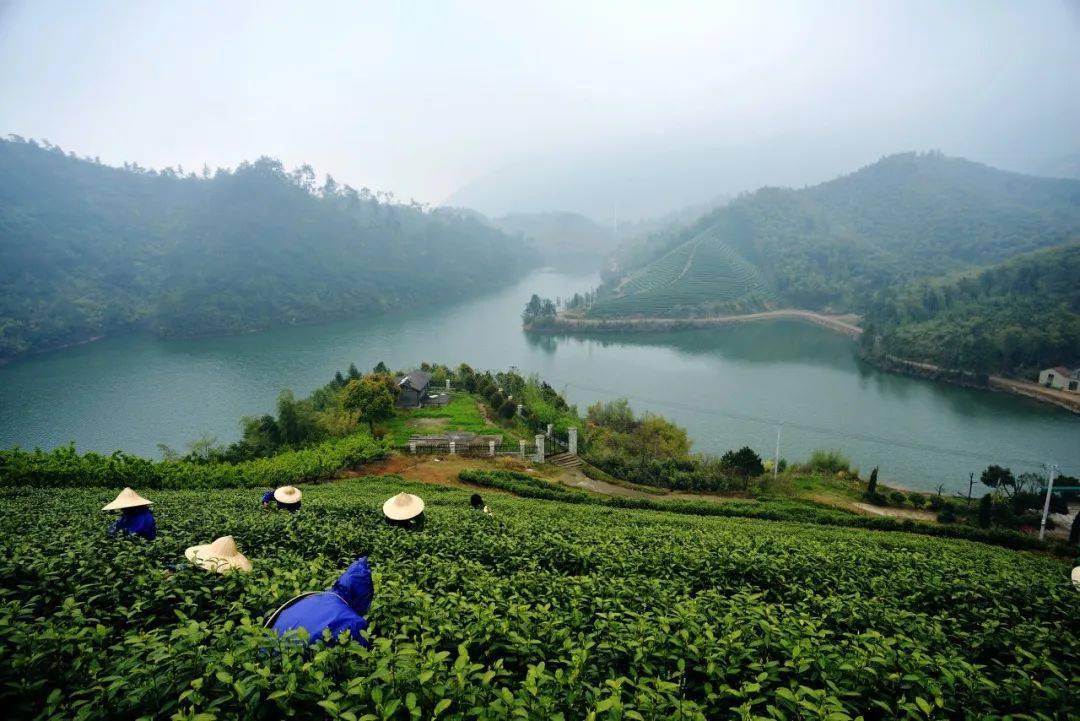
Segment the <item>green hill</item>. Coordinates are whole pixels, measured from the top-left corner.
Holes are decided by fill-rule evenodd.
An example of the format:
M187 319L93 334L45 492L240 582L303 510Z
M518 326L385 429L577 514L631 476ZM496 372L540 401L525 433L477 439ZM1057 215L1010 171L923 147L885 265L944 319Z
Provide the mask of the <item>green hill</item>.
M799 190L766 188L732 201L679 232L659 233L623 257L653 258L642 267L628 268L622 280L606 285L592 311L595 316L630 315L693 315L767 308L773 303L821 310L865 311L877 290L919 279L995 263L1023 253L1062 244L1080 232L1080 181L1026 176L935 153L894 155L837 180ZM679 257L690 258L690 265L673 276ZM663 299L654 294L663 286Z
M0 697L10 718L264 718L633 719L796 718L1069 718L1078 711L1074 682L1080 670L1080 627L1067 563L1055 558L960 541L784 522L707 518L515 498L483 489L490 516L469 509L470 490L410 483L392 476L304 486L303 508L296 514L261 510L256 490L149 491L160 532L154 543L109 539L100 509L116 488L11 489L0 522L0 650ZM300 592L323 589L358 555L369 555L375 575L369 651L351 642L311 652L278 641L261 627L270 612ZM219 576L182 564L184 549L228 533L254 564L252 573ZM426 500L426 527L417 533L384 525L382 501L403 489Z
M614 294L605 297L591 307L590 316L600 318L630 315L657 316L675 316L713 313L717 314L756 310L776 304L777 296L756 266L748 262L723 241L721 233L715 228L709 228L691 240L676 247L657 260L626 277Z
M162 172L113 168L19 139L0 142L0 359L114 333L143 328L165 336L240 332L280 324L303 323L447 300L510 278L524 270L533 257L530 247L465 212L423 209L328 181L317 187L309 167L287 173L279 162L267 158L198 177L168 169Z
M872 355L889 355L926 361L948 368L983 373L1000 373L1035 378L1040 369L1063 363L1072 364L1080 360L1080 243L1021 256L980 272L950 278L919 281L903 287L887 289L869 308L863 344Z

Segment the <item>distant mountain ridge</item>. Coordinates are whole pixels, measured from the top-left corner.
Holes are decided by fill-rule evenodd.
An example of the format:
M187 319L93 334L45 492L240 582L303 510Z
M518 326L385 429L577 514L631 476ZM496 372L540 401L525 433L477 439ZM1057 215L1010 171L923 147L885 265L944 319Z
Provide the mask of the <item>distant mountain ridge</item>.
M1080 181L1027 176L932 152L895 154L848 175L802 190L766 188L740 197L706 215L690 226L654 235L645 247L624 255L622 279L606 284L589 314L596 316L644 316L659 312L671 316L689 316L762 310L781 305L836 311L863 311L878 290L918 279L996 263L1024 253L1063 244L1080 232ZM672 253L685 255L688 264L674 274Z
M540 212L536 213L512 213L493 219L494 225L505 232L533 239L543 261L547 264L559 267L579 267L583 264L596 267L617 247L617 237L612 228L601 225L581 214L570 212Z
M21 140L0 141L0 360L114 333L143 328L168 337L237 332L401 308L470 294L526 270L536 256L530 245L465 212L396 204L329 179L318 187L309 168L287 173L278 161L266 158L206 177L110 167Z

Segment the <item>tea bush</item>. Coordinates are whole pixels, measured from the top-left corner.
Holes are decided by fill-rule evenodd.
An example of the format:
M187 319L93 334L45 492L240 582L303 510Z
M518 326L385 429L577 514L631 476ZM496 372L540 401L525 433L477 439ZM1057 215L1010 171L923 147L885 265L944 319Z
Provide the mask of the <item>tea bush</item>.
M48 452L37 449L31 452L18 449L0 450L0 486L30 485L35 486L130 486L143 489L228 488L297 484L331 476L340 470L381 457L385 452L385 444L363 435L352 435L299 450L283 451L274 456L235 463L214 462L198 463L182 460L152 461L118 451L110 455L94 453L78 454L72 445L59 447Z
M115 488L10 488L0 518L0 704L8 718L217 718L451 719L856 718L1066 718L1077 712L1075 690L1080 670L1080 619L1066 564L1056 559L954 540L748 519L711 518L485 494L492 516L470 510L467 490L413 484L386 476L305 487L304 509L295 514L262 511L254 490L154 491L159 537L154 543L109 539L99 509ZM352 559L369 554L376 572L370 651L356 643L307 653L278 642L260 627L269 612L299 592L326 588ZM255 565L252 574L220 576L185 567L166 573L187 546L231 533ZM418 493L427 500L427 526L418 533L382 524L380 503L400 489Z

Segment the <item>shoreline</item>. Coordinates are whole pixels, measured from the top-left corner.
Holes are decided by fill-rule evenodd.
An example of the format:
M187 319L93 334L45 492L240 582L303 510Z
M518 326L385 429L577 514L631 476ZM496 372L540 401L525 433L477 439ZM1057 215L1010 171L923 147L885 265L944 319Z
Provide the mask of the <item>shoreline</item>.
M828 314L800 309L782 309L737 315L713 316L693 318L665 318L661 317L614 319L569 318L558 315L551 324L538 327L526 325L525 330L536 332L591 331L661 331L705 328L765 320L795 319L819 325L857 339L864 331L857 323L860 319L856 314Z
M782 309L747 314L693 318L636 318L612 319L568 318L558 314L551 323L541 326L523 326L526 331L551 334L581 332L636 332L690 330L724 326L750 322L784 319L793 319L817 325L857 340L865 330L857 324L862 319L856 314L829 314L801 309ZM1045 388L1033 382L996 375L985 376L985 382L979 379L978 374L948 369L929 363L888 356L883 359L864 356L865 361L887 372L896 372L981 390L1007 393L1052 405L1075 414L1080 414L1080 394L1071 395L1063 391Z

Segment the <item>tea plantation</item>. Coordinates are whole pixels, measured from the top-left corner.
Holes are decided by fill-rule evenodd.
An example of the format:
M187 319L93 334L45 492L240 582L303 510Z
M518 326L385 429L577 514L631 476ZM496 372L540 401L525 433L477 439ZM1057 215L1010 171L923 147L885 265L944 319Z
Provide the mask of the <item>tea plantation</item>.
M616 295L601 299L588 311L591 317L641 316L648 317L747 312L776 306L778 298L757 267L747 261L722 240L718 229L712 228L672 250L635 273L623 284Z
M1018 713L1018 718L1065 718L1076 712L1080 651L1079 594L1067 582L1068 564L1058 559L961 541L769 521L711 518L517 498L485 490L492 517L470 511L467 491L379 477L304 487L304 508L297 514L262 511L253 490L159 490L151 493L160 533L155 543L108 539L100 506L114 496L116 488L9 488L0 525L0 701L8 718L140 718L320 717L349 719L503 718L984 718ZM363 553L372 558L376 584L370 651L354 643L306 653L277 643L260 628L266 614L299 592L326 588L349 562ZM254 564L252 574L221 576L182 566L170 573L185 547L231 533ZM384 526L381 501L403 488L421 494L428 501L427 526L419 533Z

